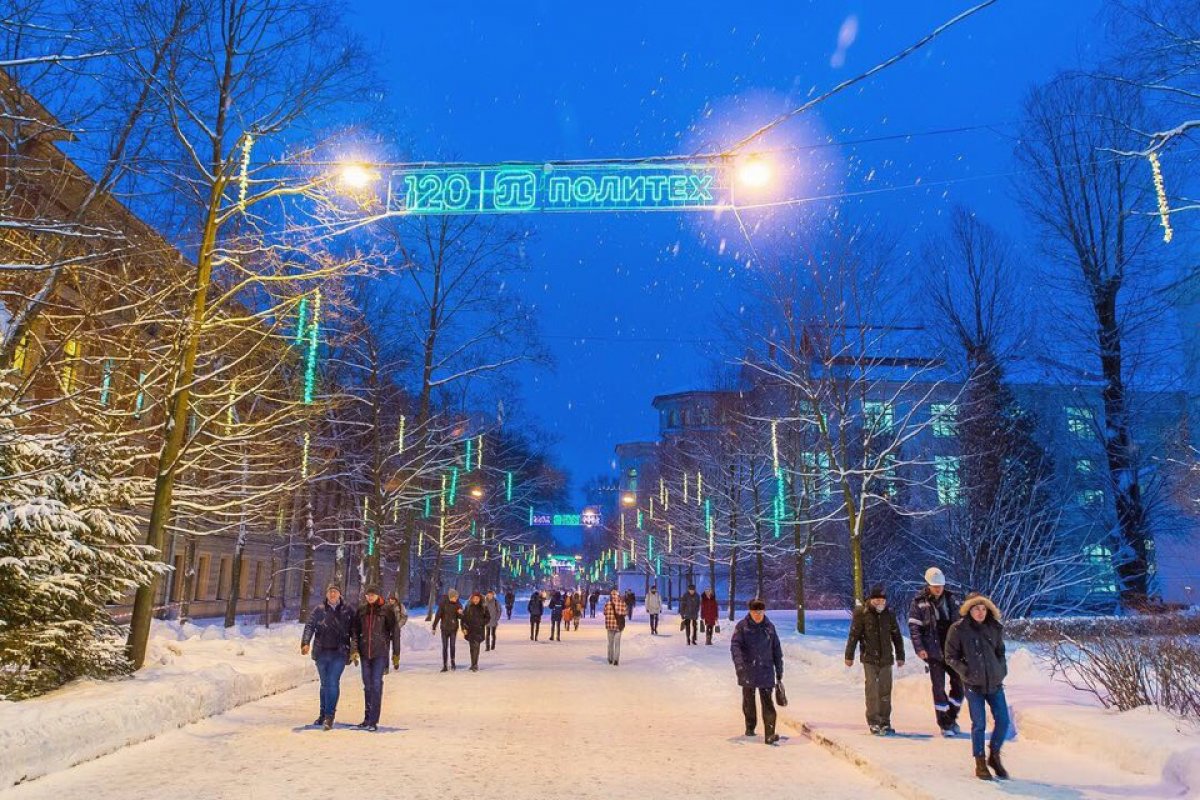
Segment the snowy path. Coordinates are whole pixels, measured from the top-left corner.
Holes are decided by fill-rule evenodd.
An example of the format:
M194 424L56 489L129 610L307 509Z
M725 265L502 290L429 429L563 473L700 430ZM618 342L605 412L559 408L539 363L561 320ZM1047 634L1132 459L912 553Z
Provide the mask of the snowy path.
M607 666L601 621L588 619L579 631L564 634L562 643L529 643L526 622L515 619L501 625L499 650L482 654L480 674L465 671L466 647L460 640L458 672L440 675L440 652L406 652L400 672L386 677L382 726L376 735L344 727L328 733L303 726L316 716L316 684L304 686L0 794L6 800L84 796L95 800L149 798L263 798L351 796L450 799L483 795L524 798L566 796L576 799L687 795L691 798L741 798L795 796L810 798L887 797L879 786L784 725L780 732L792 738L775 749L743 736L739 692L732 679L727 632L713 647L684 647L681 635L664 620L662 637L651 638L643 615L627 630L620 667ZM361 719L362 697L358 671L346 670L338 719L351 725Z

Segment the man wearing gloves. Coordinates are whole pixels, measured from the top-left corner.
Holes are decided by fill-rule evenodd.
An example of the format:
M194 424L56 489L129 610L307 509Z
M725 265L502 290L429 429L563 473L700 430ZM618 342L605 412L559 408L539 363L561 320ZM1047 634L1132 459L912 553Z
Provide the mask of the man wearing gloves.
M367 585L364 591L364 602L357 611L352 628L352 658L360 658L364 689L365 707L364 719L357 727L376 732L381 711L383 684L383 678L390 655L394 669L399 667L400 628L393 608L386 604L377 586Z
M925 587L916 595L910 606L908 620L911 641L918 657L927 664L932 684L932 693L937 722L943 736L953 737L960 732L956 719L962 704L964 695L962 683L958 675L947 666L944 655L946 639L951 625L955 620L956 603L952 595L946 588L946 579L941 570L931 566L925 573ZM949 681L949 693L945 687Z
M739 685L742 687L744 712L747 736L754 736L757 725L755 694L760 695L766 744L773 745L780 739L776 732L776 711L772 696L772 692L777 682L783 679L783 658L781 644L775 628L765 614L765 602L756 599L749 602L749 614L738 623L731 639L731 653Z

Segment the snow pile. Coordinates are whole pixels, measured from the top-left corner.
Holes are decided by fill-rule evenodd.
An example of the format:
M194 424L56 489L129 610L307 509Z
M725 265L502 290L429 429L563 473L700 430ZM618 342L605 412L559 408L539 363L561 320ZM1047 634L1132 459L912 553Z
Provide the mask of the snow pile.
M75 765L241 705L316 680L317 675L311 659L299 653L302 625L293 622L269 628L246 626L226 630L219 625L197 625L155 621L145 668L126 679L107 681L79 680L45 696L22 702L0 702L0 788L35 778ZM435 645L428 626L410 620L402 634L402 651L429 650Z

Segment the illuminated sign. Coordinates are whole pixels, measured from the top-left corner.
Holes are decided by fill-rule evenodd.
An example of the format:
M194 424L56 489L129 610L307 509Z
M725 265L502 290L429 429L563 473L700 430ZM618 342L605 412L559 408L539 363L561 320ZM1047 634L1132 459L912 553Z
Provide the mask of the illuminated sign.
M642 210L711 210L733 206L728 169L716 161L700 161L613 165L511 164L501 166L414 168L394 171L389 184L388 207L389 212L423 215Z
M552 519L553 515L549 514L535 513L531 515L530 524L533 526L549 526L554 524Z
M598 526L602 520L599 512L589 510L579 514L568 513L568 514L533 513L530 518L530 526L577 527L589 527Z

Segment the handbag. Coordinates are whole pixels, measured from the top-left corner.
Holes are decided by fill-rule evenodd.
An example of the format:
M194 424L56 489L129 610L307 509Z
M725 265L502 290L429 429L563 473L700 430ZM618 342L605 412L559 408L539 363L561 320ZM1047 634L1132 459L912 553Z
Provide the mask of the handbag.
M618 614L615 617L618 631L624 631L626 624L626 616Z
M716 635L721 633L721 629L719 624L717 625L716 625L714 630L715 630Z
M777 681L775 688L775 704L780 707L786 707L788 703L786 692L782 681Z

